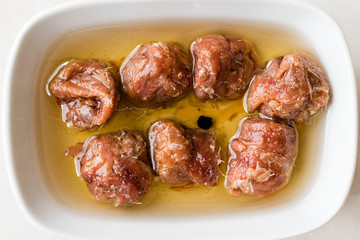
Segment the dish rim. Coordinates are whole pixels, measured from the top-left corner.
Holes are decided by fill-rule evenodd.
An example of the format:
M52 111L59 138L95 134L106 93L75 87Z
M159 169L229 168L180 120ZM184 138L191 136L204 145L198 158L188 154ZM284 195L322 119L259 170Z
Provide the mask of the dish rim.
M13 138L11 130L11 125L10 112L11 114L10 104L13 74L17 59L18 52L23 43L25 37L32 29L38 23L59 14L78 8L102 5L130 3L131 4L149 3L151 1L141 0L132 1L130 0L115 1L111 0L102 1L77 2L65 3L46 10L38 14L29 20L20 31L11 49L6 67L4 84L3 89L2 120L4 152L7 169L11 187L18 205L26 217L31 222L44 230L61 236L65 236L72 238L73 234L62 232L52 226L46 226L25 203L24 197L19 187L20 183L15 174L16 170L12 152L16 150L11 143ZM347 51L345 52L347 64L351 69L350 74L349 84L352 84L354 91L352 94L353 98L354 126L354 131L351 142L353 146L351 155L353 170L351 174L348 178L346 189L346 193L343 197L342 201L334 208L328 218L309 228L305 232L313 230L323 225L331 219L339 210L344 203L350 190L354 175L357 157L358 129L358 118L357 111L358 107L355 76L350 56L344 36L340 28L333 18L321 10L308 3L302 2L297 0L290 2L283 0L269 0L271 1L259 0L254 1L248 0L244 0L240 2L255 2L258 4L264 2L292 6L296 6L309 9L314 12L327 17L329 22L335 27ZM157 0L152 3L162 3L170 5L174 3L181 3L186 4L195 2L190 0L174 1ZM279 234L278 237L286 237L298 235L304 233L301 229L289 235L285 235ZM199 3L211 3L220 1L199 1ZM223 2L233 3L238 1L227 0ZM255 235L251 238L257 238Z

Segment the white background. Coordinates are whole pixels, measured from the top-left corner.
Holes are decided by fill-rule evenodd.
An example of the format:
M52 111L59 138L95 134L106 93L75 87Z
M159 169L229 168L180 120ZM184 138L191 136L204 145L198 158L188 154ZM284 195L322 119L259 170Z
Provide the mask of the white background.
M3 85L4 73L10 48L17 34L21 28L29 18L46 9L67 2L73 2L70 0L0 0L0 93L1 95ZM53 236L36 228L25 218L16 204L9 182L4 159L2 141L0 138L0 240L23 239L35 240L64 239L57 236ZM360 239L360 164L357 165L354 182L347 200L344 205L335 217L322 227L312 232L293 238L297 240L312 239L325 239L329 240L338 239ZM349 48L357 80L360 79L360 0L305 0L327 11L338 23L344 32ZM239 239L241 239L241 233L239 233Z

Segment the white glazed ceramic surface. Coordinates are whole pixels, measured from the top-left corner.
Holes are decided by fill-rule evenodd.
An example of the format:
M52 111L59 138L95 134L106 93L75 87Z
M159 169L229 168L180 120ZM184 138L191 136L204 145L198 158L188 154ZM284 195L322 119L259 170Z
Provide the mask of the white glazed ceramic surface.
M15 43L9 58L4 90L3 127L4 140L9 173L17 201L28 218L37 225L46 230L58 235L88 239L111 238L165 238L176 237L181 239L192 238L215 238L219 239L234 238L258 239L265 238L281 238L297 235L314 229L324 224L339 210L345 199L351 186L356 159L357 143L357 103L355 81L347 47L339 27L329 16L314 7L298 2L268 1L234 1L165 2L95 2L66 5L46 12L32 19L25 27ZM54 42L66 33L90 27L161 19L211 19L245 21L253 21L283 26L292 29L309 40L316 50L332 84L333 96L331 105L327 112L324 129L324 142L321 147L315 177L310 189L305 195L277 206L269 206L259 209L253 208L241 213L227 214L216 216L193 216L188 218L166 217L113 217L73 211L71 207L63 205L54 198L45 181L39 159L40 151L35 130L35 108L40 64L45 54Z

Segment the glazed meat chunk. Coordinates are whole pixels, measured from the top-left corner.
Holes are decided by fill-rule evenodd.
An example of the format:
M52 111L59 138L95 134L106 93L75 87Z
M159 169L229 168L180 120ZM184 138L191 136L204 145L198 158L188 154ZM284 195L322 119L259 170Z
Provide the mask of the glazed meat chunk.
M188 59L185 53L175 44L169 43L158 42L141 45L137 47L127 58L122 65L120 70L122 81L123 90L134 103L144 107L156 107L167 103L181 97L190 91L192 86L192 82L191 67Z
M186 134L192 144L191 159L187 167L188 174L194 183L207 186L212 186L217 184L218 178L218 167L221 162L219 154L219 148L216 143L216 140L214 135L204 130L196 129L187 129Z
M230 195L238 196L244 193L250 195L256 195L262 197L266 196L284 187L290 179L297 153L297 132L295 128L281 123L277 123L267 119L263 119L259 117L250 117L240 122L237 132L234 137L230 140L228 147L228 167L226 177L226 188Z
M231 37L226 37L219 35L208 35L198 39L192 43L191 50L194 60L194 90L196 97L200 100L225 99L234 99L239 98L243 95L247 88L253 75L253 72L256 68L258 64L258 58L253 46L248 40Z
M214 135L212 133L198 129L187 129L181 125L172 121L166 120L162 120L154 123L149 129L149 136L153 166L155 171L163 182L175 186L182 186L191 183L208 186L216 185L218 178L218 166L220 162L219 151Z
M79 165L79 173L83 179L87 182L90 191L97 200L112 202L116 206L122 206L135 204L139 203L142 198L149 188L151 180L151 168L149 164L147 155L146 144L142 137L138 133L131 131L121 131L114 134L103 134L88 138L80 147L69 148L67 155L71 155L75 156L75 160Z
M247 100L247 109L250 113L256 111L266 116L282 120L288 123L292 122L301 123L317 113L328 105L330 98L330 86L327 80L323 69L316 64L313 60L306 56L298 53L295 53L274 59L268 63L267 67L258 75L254 79L249 88Z
M192 181L191 180L184 170L186 170L186 166L191 160L191 151L192 145L190 140L186 138L186 131L181 125L171 121L158 121L151 126L149 132L149 137L153 167L155 171L160 177L162 181L171 185L184 185Z
M49 88L56 99L57 103L61 106L63 119L69 127L74 126L81 129L89 129L100 126L106 122L112 114L116 107L118 101L120 97L117 83L114 77L114 69L108 65L92 60L77 61L73 60L66 64L60 71L50 84Z

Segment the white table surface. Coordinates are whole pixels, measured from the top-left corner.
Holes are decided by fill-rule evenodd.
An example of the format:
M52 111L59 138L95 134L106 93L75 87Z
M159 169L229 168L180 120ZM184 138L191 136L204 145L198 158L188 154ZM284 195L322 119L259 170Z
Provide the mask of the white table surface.
M46 9L73 0L0 0L0 94L3 86L4 73L10 48L18 32L28 19L40 12ZM10 187L4 159L2 141L0 138L0 239L8 240L15 239L43 240L56 239L64 239L58 236L54 236L40 230L31 224L24 216L16 204L12 191ZM297 240L310 239L325 239L329 240L346 239L360 239L360 163L356 169L354 181L349 195L345 203L337 215L326 224L317 230L292 238ZM328 12L338 23L344 32L350 51L354 67L357 80L360 80L360 0L306 0ZM357 90L359 95L359 87Z

